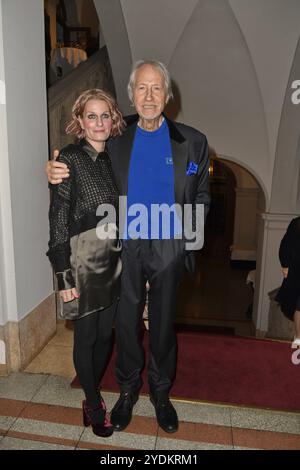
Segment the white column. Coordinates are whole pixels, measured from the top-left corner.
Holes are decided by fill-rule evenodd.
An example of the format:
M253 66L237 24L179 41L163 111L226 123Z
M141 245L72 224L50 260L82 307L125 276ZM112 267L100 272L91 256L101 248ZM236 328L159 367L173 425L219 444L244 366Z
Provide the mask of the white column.
M3 24L2 1L0 1L0 326L5 325L8 320L17 321L17 304L15 274L15 260L13 242L12 209L11 204L11 193L8 146L7 119L7 102L5 76L3 39Z
M44 169L48 154L46 85L45 74L44 15L43 1L34 0L0 0L0 80L5 83L5 104L0 104L0 202L1 206L0 219L0 264L2 299L4 299L4 310L2 322L19 321L52 293L52 273L46 255L48 236L48 220L49 194Z

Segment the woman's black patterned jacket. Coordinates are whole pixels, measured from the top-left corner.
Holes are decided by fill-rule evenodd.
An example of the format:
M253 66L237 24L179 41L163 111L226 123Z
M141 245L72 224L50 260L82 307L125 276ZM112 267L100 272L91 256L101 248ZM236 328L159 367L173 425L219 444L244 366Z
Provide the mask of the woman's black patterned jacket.
M80 298L62 305L61 315L65 318L78 318L110 305L118 294L121 267L120 254L120 242L116 239L98 239L96 232L97 225L104 218L96 215L97 208L101 204L111 204L118 215L118 190L115 183L108 154L104 152L98 153L87 141L83 140L77 145L71 144L64 148L60 153L58 160L68 165L70 172L70 177L66 179L60 184L51 186L51 200L49 213L50 231L49 249L47 253L55 271L59 290L69 289L76 286ZM114 230L116 226L110 225L106 230Z

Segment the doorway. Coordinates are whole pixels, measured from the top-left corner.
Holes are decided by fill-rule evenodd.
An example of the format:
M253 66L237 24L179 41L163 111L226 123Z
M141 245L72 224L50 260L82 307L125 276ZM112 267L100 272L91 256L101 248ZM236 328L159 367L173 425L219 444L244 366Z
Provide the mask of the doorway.
M255 329L252 323L253 281L255 275L257 244L257 228L260 214L264 209L264 196L259 184L249 171L237 163L215 157L211 159L210 175L211 206L206 222L204 247L197 255L197 271L194 280L186 272L179 295L176 322L189 328L247 336L254 335Z

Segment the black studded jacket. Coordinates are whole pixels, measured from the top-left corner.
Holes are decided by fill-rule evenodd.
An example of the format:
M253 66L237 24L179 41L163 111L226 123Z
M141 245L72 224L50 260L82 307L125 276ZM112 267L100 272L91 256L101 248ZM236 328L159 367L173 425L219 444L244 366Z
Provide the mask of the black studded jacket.
M84 138L78 145L70 144L61 150L58 161L65 163L70 171L70 177L57 185L50 185L51 191L51 200L49 212L50 232L49 248L47 255L56 273L62 274L58 276L59 290L75 286L70 269L70 258L71 252L70 241L72 237L95 227L103 217L95 215L99 204L109 204L113 205L118 215L118 190L114 180L109 156L107 152L98 153ZM62 281L68 279L67 283Z

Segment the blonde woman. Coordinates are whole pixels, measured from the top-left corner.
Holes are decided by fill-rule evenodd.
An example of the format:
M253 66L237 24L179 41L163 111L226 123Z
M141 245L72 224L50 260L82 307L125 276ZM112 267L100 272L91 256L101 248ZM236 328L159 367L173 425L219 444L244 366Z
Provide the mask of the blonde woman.
M121 134L124 125L122 117L114 99L107 93L99 89L91 89L81 94L74 104L72 111L72 119L65 131L77 137L78 143L69 145L61 150L58 160L67 165L70 177L63 180L59 185L51 187L52 193L49 215L50 227L50 236L48 256L56 273L57 287L61 300L60 318L74 320L74 346L73 355L75 369L86 398L83 403L83 418L85 426L91 425L95 434L105 438L112 434L113 428L106 416L106 407L100 392L99 385L107 363L111 345L111 334L119 291L119 283L121 271L120 247L115 220L104 224L104 218L96 214L98 207L107 203L118 212L118 190L114 180L109 156L105 149L107 139ZM98 238L97 226L109 236Z

